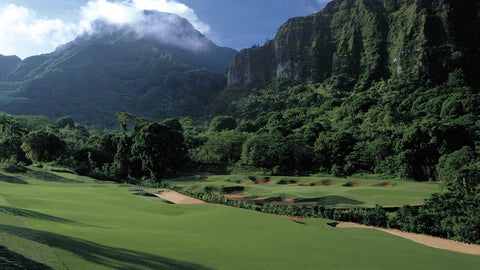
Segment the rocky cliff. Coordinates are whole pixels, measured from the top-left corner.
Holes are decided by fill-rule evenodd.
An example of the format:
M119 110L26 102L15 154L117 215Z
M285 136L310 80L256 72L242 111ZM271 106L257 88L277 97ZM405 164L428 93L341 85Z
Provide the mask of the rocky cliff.
M333 76L344 76L354 79L358 87L383 78L388 78L395 74L407 71L411 72L422 70L435 77L442 78L445 74L447 65L462 65L467 74L476 74L480 71L475 63L479 60L480 37L480 1L476 0L337 0L329 3L321 12L305 17L292 18L281 26L275 38L260 47L253 47L240 52L230 66L228 74L229 85L258 85L281 76L294 78L303 82L321 82Z

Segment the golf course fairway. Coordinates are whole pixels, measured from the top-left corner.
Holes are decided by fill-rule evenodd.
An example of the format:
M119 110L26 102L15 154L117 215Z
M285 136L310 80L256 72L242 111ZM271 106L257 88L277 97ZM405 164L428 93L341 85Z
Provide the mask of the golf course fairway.
M43 180L30 175L0 173L0 245L15 253L54 269L477 269L480 264L480 256L467 255L431 248L377 230L331 228L325 225L328 220L306 219L302 224L283 217L217 205L179 205L169 204L158 198L134 195L129 187L70 174L40 171L42 176L52 174ZM9 260L0 252L0 262Z

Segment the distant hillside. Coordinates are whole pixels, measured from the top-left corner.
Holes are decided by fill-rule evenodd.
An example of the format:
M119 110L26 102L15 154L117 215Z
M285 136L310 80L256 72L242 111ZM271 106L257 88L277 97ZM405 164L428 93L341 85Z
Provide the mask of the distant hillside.
M105 125L115 124L117 112L125 111L156 120L172 117L189 116L194 117L203 116L208 105L226 85L225 71L236 53L233 49L218 47L199 32L186 20L175 15L150 11L144 11L144 20L133 25L115 26L99 21L94 24L91 33L86 33L49 54L30 57L11 68L0 85L0 111L16 114L43 114L54 118L69 116L79 122L88 122Z
M8 74L12 71L21 60L19 57L15 56L8 56L0 55L0 80L1 80L5 79Z

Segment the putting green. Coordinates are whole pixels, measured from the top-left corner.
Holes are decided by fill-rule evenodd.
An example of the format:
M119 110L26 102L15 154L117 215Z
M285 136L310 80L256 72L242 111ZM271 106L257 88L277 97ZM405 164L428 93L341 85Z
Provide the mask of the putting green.
M244 187L244 194L248 197L281 197L291 199L299 199L304 200L317 201L321 204L328 207L375 207L376 204L386 207L395 207L408 204L413 205L420 205L433 193L441 191L439 185L435 183L424 183L408 181L394 180L387 181L382 180L351 178L346 179L342 178L328 177L288 177L282 176L268 177L269 181L267 184L257 184L247 176L237 175L218 175L209 177L205 180L201 180L201 176L195 176L173 179L164 181L172 186L181 186L188 190L197 191L202 191L208 186L220 188L223 186L231 187L232 186ZM344 186L349 183L359 185L354 187ZM277 184L282 181L287 183L296 182L289 184ZM255 177L260 180L263 177Z
M365 229L336 229L325 226L326 220L310 219L301 224L282 217L217 205L172 205L155 198L133 195L127 187L68 174L55 173L56 178L52 178L47 181L35 180L33 176L5 175L26 180L28 184L9 183L0 181L0 246L56 269L267 269L477 269L480 262L480 257L434 249L378 231Z

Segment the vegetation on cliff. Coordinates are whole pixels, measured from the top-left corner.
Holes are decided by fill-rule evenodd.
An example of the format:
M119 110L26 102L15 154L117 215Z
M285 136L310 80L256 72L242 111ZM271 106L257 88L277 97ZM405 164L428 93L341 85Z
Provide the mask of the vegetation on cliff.
M432 1L412 0L337 0L329 3L321 12L305 17L292 18L280 28L275 38L263 46L244 50L237 55L229 70L229 85L263 85L278 77L289 77L304 83L313 82L321 82L333 78L339 78L343 81L345 90L357 89L364 90L370 86L372 82L390 78L400 73L426 71L432 80L442 80L448 73L448 60L454 52L461 51L465 56L460 62L468 76L478 74L479 68L477 64L479 60L480 31L479 2L472 0L438 0Z

